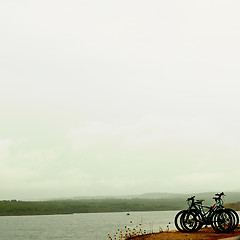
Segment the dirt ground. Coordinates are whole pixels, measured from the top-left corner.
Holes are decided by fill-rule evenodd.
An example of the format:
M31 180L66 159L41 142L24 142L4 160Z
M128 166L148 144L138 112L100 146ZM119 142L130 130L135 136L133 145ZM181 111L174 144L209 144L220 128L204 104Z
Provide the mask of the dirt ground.
M160 233L156 233L148 235L135 237L134 237L130 239L139 240L214 240L227 238L240 236L240 229L238 229L231 233L218 233L217 235L213 229L209 228L210 229L202 229L196 232L192 233L182 233L178 231L172 231Z

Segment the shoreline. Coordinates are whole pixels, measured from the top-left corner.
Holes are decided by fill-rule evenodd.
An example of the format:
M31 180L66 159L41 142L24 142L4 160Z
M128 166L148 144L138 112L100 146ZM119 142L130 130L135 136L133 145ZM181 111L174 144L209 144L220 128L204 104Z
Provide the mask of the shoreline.
M196 232L190 233L183 233L176 230L165 232L155 233L139 236L135 236L128 239L139 240L213 240L233 238L233 239L239 236L240 236L240 227L233 232L229 233L216 233L212 228L208 228L202 229Z

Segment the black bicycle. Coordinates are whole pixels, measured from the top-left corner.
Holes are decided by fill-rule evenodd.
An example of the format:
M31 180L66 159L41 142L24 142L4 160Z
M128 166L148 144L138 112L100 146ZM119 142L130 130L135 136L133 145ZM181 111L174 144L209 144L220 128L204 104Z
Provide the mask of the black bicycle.
M214 199L215 203L211 206L206 206L202 204L204 200L195 200L195 196L187 199L189 206L188 210L183 210L178 213L175 218L175 225L178 230L182 232L191 232L196 231L200 229L205 225L211 225L216 232L228 232L233 231L237 227L239 223L239 219L238 215L235 211L231 209L227 209L223 207L223 203L222 196L224 196L223 192L215 195Z

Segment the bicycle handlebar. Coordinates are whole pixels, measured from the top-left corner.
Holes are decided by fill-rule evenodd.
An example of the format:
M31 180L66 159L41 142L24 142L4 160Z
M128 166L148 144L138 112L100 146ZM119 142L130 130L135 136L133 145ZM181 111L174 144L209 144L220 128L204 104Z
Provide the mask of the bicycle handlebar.
M193 197L188 198L186 201L194 201L195 196L191 196Z
M217 202L221 200L222 200L222 196L226 196L225 195L222 191L222 193L217 193L214 195L218 197L213 197L213 199Z
M222 197L220 196L224 196L226 195L222 192L220 193L216 193L215 196Z
M214 195L218 197L213 197L213 198L216 202L222 199L221 198L222 196L226 196L225 195L222 191L221 193L217 193ZM187 202L191 201L194 202L195 196L193 196L189 198L185 201L189 201Z

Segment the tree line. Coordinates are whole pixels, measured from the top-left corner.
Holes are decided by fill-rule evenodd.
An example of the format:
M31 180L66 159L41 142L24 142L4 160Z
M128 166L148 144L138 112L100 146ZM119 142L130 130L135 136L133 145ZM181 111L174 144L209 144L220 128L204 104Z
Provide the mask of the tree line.
M86 213L116 212L146 211L179 210L186 206L186 202L181 199L86 199L82 200L66 200L44 201L29 201L7 200L0 201L0 216L29 215L38 215L61 214Z

